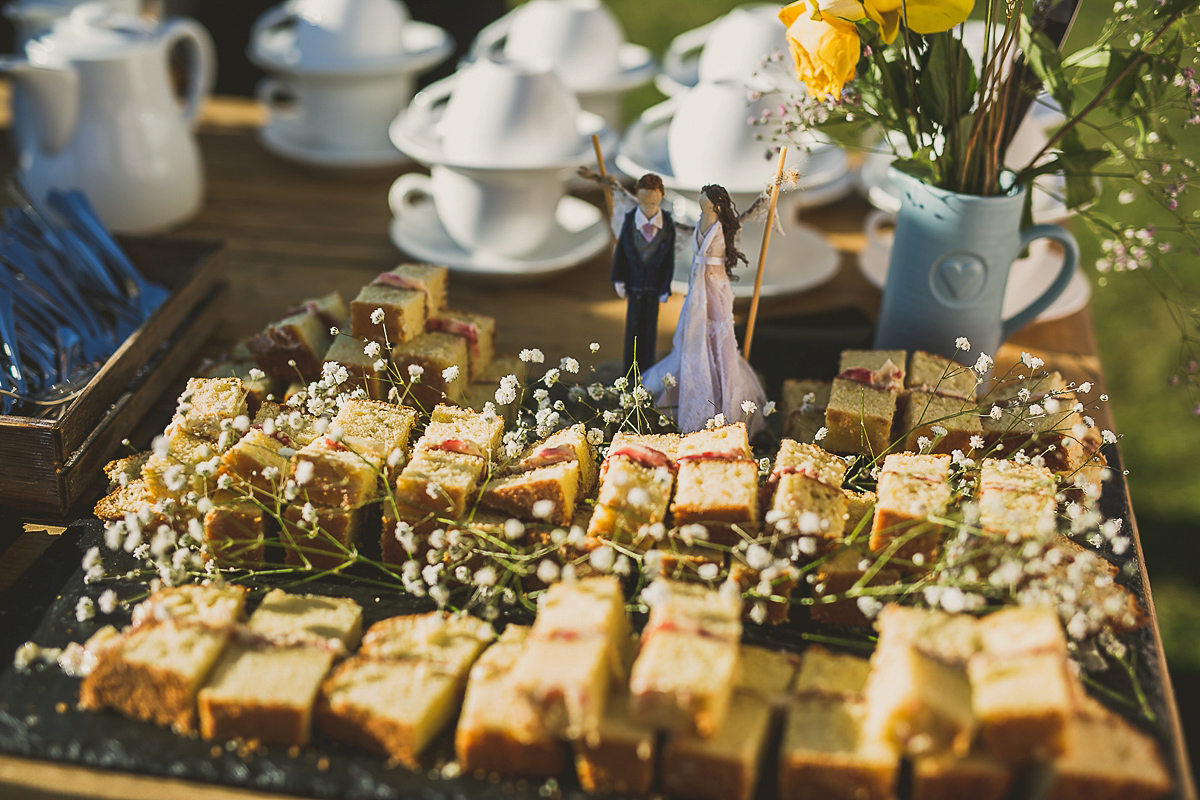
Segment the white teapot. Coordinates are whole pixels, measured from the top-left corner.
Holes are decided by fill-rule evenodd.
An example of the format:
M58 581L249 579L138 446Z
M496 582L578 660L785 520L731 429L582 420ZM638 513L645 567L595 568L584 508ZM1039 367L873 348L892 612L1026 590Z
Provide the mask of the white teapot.
M84 190L104 222L116 232L141 233L165 229L196 213L204 196L201 158L190 129L202 103L210 92L215 72L215 55L209 34L199 23L182 17L159 24L94 3L82 6L25 45L25 57L0 58L0 70L11 74L27 100L14 108L14 126L25 134L18 137L20 167L33 191L42 196L51 188ZM179 42L187 48L189 70L186 103L181 109L169 82L168 53Z

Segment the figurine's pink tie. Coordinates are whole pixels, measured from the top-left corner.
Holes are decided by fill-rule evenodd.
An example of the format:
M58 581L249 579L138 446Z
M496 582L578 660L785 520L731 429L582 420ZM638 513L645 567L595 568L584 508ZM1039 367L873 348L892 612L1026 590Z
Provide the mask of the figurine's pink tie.
M648 222L641 227L641 231L643 236L647 242L653 240L656 232L656 226L649 222Z

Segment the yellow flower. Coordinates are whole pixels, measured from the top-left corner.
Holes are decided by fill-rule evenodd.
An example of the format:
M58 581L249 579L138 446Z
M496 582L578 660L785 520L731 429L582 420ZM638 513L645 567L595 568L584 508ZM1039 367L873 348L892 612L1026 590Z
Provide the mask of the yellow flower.
M787 37L796 66L797 77L805 83L810 93L817 98L840 97L844 84L853 77L860 54L860 40L854 25L836 17L824 17L810 0L799 0L783 8L779 15L782 22L788 26Z
M946 31L964 22L973 8L974 0L824 0L819 11L821 17L827 19L831 16L850 22L868 18L878 25L883 40L889 44L896 36L902 19L907 28L917 34L930 34Z

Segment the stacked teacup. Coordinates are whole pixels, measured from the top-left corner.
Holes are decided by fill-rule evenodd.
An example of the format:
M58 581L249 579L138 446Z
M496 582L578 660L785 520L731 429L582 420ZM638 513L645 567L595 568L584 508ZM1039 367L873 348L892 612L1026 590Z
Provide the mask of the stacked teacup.
M416 75L444 60L452 51L453 41L443 29L411 19L405 6L398 0L289 0L266 11L255 24L248 50L249 58L270 74L258 87L259 99L269 108L271 119L261 132L264 147L293 160L325 166L370 166L397 162L403 158L388 139L388 126L412 99Z
M794 75L794 65L786 39L786 31L778 19L778 4L754 4L736 8L712 22L681 34L673 40L664 56L662 72L655 77L655 85L665 95L674 96L704 81L732 81L744 83L768 76L781 87L794 91L799 88Z
M575 94L583 109L600 115L612 129L619 130L621 125L621 99L624 92L648 82L653 78L658 64L647 48L627 42L619 23L608 8L599 0L530 0L482 30L473 44L468 59L473 60L500 53L510 58L525 61L547 61L566 87Z
M555 237L563 204L583 202L564 196L566 179L591 150L590 136L604 129L601 118L581 110L573 94L559 81L548 62L521 61L495 54L476 61L419 93L391 128L392 140L401 151L431 168L431 176L405 175L393 186L390 201L397 218L413 213L422 195L432 199L436 221L459 250L442 254L441 261L455 268L495 266L497 271L516 273L546 255L546 243ZM433 245L422 238L428 231L393 226L393 242L412 255L422 255L421 248ZM599 211L588 205L594 218L590 224L603 234ZM603 235L594 238L600 249L607 243Z

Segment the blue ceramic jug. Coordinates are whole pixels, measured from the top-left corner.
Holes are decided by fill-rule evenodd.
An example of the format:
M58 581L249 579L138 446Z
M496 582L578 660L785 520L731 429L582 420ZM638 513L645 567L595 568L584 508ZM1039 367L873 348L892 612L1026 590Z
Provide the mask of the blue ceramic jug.
M1032 321L1066 289L1078 262L1078 246L1072 235L1061 226L1045 224L1020 229L1025 187L1020 187L1005 195L988 197L961 194L932 186L893 168L892 179L901 190L902 199L875 338L876 349L920 349L972 363L981 351L993 356L1007 337ZM1019 253L1033 240L1046 237L1060 242L1066 252L1062 265L1051 287L1020 311L1007 319L1002 317L1002 306L1010 268ZM957 338L966 337L972 346L969 354L955 348Z

